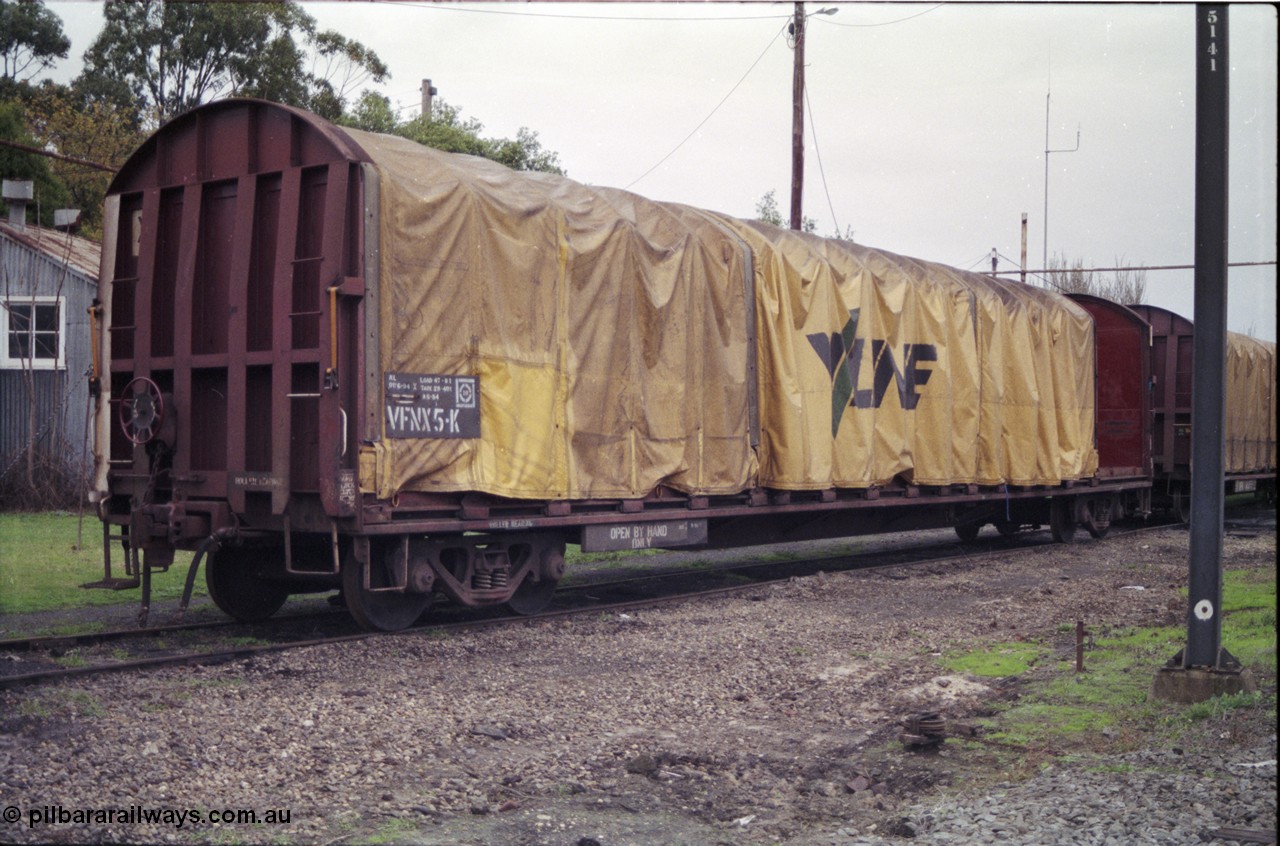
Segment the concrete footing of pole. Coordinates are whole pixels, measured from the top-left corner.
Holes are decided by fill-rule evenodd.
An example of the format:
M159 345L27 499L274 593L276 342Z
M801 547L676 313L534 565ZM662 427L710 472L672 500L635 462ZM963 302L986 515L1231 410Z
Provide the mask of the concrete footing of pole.
M1256 691L1257 685L1251 673L1246 669L1175 668L1163 667L1155 673L1152 688L1153 697L1161 700L1185 704L1201 702L1217 696Z

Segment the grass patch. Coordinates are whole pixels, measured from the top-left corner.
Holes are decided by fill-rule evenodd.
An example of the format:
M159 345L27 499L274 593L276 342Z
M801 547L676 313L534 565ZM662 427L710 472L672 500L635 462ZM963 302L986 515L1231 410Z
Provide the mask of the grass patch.
M106 708L96 696L86 691L68 688L63 688L47 691L38 691L31 697L23 700L18 707L19 716L41 719L93 718L103 717L106 713Z
M1222 645L1243 664L1274 676L1277 671L1276 647L1277 643L1276 611L1277 607L1275 569L1230 570L1224 573L1222 606L1224 615Z
M1222 642L1224 647L1244 665L1265 669L1271 676L1277 673L1277 633L1275 608L1269 609L1252 609L1228 614L1226 618L1233 625L1224 627Z
M1260 692L1240 692L1240 693L1217 696L1206 701L1189 705L1183 715L1184 719L1190 722L1213 720L1219 720L1236 710L1257 707L1265 704L1267 698Z
M99 717L105 715L105 709L99 700L93 695L84 691L70 691L67 696L67 703L75 712L78 716L87 717Z
M408 841L417 830L417 826L410 821L400 818L393 818L381 824L373 835L361 841L370 844L379 844L400 843Z
M1252 569L1248 570L1229 570L1224 573L1224 585L1223 608L1224 612L1229 612L1247 609L1269 609L1274 613L1276 606L1276 585L1274 572L1263 569Z
M81 544L77 544L77 515L67 512L0 514L0 614L139 602L140 589L117 591L80 589L80 584L101 579L103 574L102 531L100 522L90 514L85 516ZM152 573L153 601L181 598L191 553L179 552L172 567L166 573ZM113 550L113 575L123 576L123 555L117 542ZM205 595L203 579L197 579L196 596Z
M1085 653L1085 673L1075 673L1074 654L1049 666L1042 662L1040 648L1030 644L996 644L983 649L941 659L946 669L977 675L1014 675L1038 664L1039 670L1015 701L1003 703L996 714L983 722L990 739L1004 744L1061 751L1125 750L1151 744L1151 738L1175 736L1197 722L1228 720L1234 710L1259 708L1269 709L1273 721L1277 701L1274 693L1248 693L1220 697L1201 703L1182 705L1152 699L1150 694L1154 673L1187 644L1185 627L1122 628L1094 633L1093 648ZM1276 676L1275 570L1228 571L1224 576L1222 644L1262 681Z
M611 551L584 553L579 544L566 544L565 560L568 567L586 564L629 564L633 558L651 556L669 551L667 550L652 548L631 550Z
M1274 571L1262 569L1224 571L1223 583L1222 611L1226 613L1248 609L1270 609L1273 613L1276 608L1276 587ZM1178 590L1184 598L1188 596L1188 589L1184 586Z
M998 742L1021 746L1050 746L1069 738L1111 727L1115 721L1112 715L1091 708L1040 701L1029 701L1015 706L1004 712L996 724L989 726L988 736Z
M949 671L984 677L1005 677L1024 673L1045 654L1044 648L1033 643L1013 642L990 645L982 650L945 656L941 661Z
M66 668L78 668L88 666L90 661L78 652L74 651L54 658L53 661L60 666Z
M265 645L270 642L254 636L237 636L235 637L224 638L224 642L229 646L233 646L252 647Z
M96 633L106 630L106 625L100 622L87 621L83 622L62 624L38 628L30 632L30 636L72 636Z
M1125 763L1105 763L1087 767L1086 769L1092 772L1107 773L1126 774L1134 771L1133 765Z

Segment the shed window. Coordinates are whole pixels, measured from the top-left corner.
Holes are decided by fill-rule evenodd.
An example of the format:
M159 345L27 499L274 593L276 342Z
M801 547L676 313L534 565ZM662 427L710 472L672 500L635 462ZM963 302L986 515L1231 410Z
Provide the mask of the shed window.
M3 300L3 313L4 344L0 351L0 367L7 369L31 368L36 369L62 369L65 365L64 303L61 297L22 297Z

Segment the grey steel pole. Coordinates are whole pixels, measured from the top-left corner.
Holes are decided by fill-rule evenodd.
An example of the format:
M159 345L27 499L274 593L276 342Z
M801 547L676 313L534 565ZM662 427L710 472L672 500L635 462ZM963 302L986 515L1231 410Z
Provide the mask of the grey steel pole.
M1222 580L1221 569L1224 497L1224 483L1228 211L1228 94L1227 5L1197 5L1196 133L1193 381L1192 400L1191 505L1188 636L1183 667L1222 668L1221 631Z

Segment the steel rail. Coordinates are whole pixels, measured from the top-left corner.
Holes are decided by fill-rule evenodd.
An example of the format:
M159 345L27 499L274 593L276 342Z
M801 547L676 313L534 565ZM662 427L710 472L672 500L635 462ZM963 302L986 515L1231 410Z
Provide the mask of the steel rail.
M92 646L119 641L160 637L183 633L262 626L280 627L291 623L346 617L345 611L341 607L332 610L277 616L255 623L224 619L172 623L153 626L0 639L0 652L28 652ZM930 543L866 552L857 552L786 561L764 561L736 562L720 565L678 569L661 569L618 579L595 581L580 581L574 573L557 588L556 597L594 589L612 588L649 581L673 580L787 565L800 568L807 564L854 561L870 555L908 556L940 548L940 543ZM1025 532L1028 539L1037 533ZM952 541L951 546L959 546L958 542Z
M293 649L360 641L375 637L404 637L486 629L518 624L569 618L579 615L640 609L742 593L790 581L794 576L793 572L777 578L687 592L605 603L595 602L574 607L553 609L533 615L511 615L416 626L395 632L360 632L317 638L238 646L207 652L181 653L75 667L62 667L0 677L0 690L116 672L178 666L211 666ZM1032 539L1043 532L1026 532L1028 543L1019 543L1014 539L1000 539L999 546L976 551L969 545L948 543L790 561L752 562L715 568L704 568L642 575L634 578L569 586L565 590L590 590L645 581L714 576L769 566L792 569L844 561L846 566L824 572L857 572L952 562L972 563L1016 551L1052 550L1058 545ZM1108 539L1167 528L1167 523L1115 530L1097 543L1106 543ZM873 559L924 552L933 549L941 553L934 557L882 562ZM134 630L132 636L151 636L154 630ZM307 619L304 614L293 619Z
M0 640L0 652L28 652L98 645L115 641L172 635L181 633L260 625L229 619L173 623L156 626L106 630L54 635L38 635ZM265 621L273 625L307 621L311 619L321 620L342 615L341 609L301 614L286 615Z

